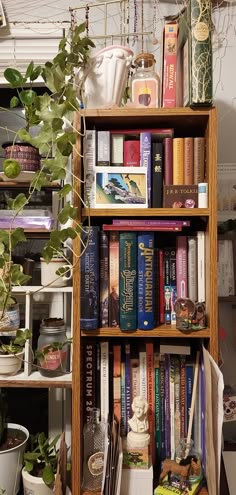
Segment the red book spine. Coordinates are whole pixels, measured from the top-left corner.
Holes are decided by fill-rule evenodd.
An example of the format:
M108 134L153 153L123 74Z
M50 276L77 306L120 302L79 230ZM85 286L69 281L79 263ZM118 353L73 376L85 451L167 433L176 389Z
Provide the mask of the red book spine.
M124 143L124 166L140 166L140 141L138 140L125 140Z
M114 415L119 422L120 422L121 418L121 345L118 344L113 346L113 399Z
M177 236L176 241L176 268L177 290L177 298L184 298L188 297L188 281L187 258L187 236Z
M165 137L163 141L164 147L164 184L167 185L172 185L173 183L173 138L169 137Z
M158 253L159 258L158 262L159 260L158 266L159 264L159 303L160 319L160 323L163 324L164 324L165 320L164 309L164 256L163 251L161 248Z

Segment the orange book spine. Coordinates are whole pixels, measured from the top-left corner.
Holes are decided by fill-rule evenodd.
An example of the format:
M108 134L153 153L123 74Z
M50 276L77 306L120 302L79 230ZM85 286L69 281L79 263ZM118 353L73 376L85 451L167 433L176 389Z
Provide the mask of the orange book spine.
M194 184L198 184L199 183L204 182L205 176L205 138L203 137L195 137L194 140Z
M119 345L114 345L113 348L113 401L114 415L118 421L119 423L121 419L121 346Z
M148 413L149 430L150 436L150 452L152 457L152 461L154 465L155 459L155 439L154 434L155 436L154 429L155 422L154 415L154 356L153 343L149 342L150 343L146 343L146 355L147 377L147 391Z
M194 184L194 172L193 151L193 137L185 137L184 140L184 184L186 185L190 185Z
M182 138L174 138L173 141L173 184L176 185L182 185L184 180L184 138L180 137Z

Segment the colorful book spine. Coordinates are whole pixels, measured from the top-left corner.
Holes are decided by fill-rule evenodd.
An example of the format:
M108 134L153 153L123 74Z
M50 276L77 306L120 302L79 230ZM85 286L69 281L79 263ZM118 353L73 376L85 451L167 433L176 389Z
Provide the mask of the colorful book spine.
M169 391L170 413L170 455L171 459L175 459L175 392L174 388L175 368L175 364L173 355L170 355L169 360L170 360L169 364L170 368L169 375Z
M119 423L121 420L121 345L118 344L113 346L113 403L114 415Z
M160 357L160 460L164 460L166 458L165 439L165 359L163 354L161 354Z
M82 234L82 241L87 246L81 257L81 286L80 309L80 328L83 330L93 330L98 328L99 321L99 242L99 226L92 226L90 227L84 227Z
M148 227L157 226L163 226L178 227L178 226L182 227L186 227L190 226L190 221L186 220L171 220L167 219L163 220L151 219L153 220L141 219L113 219L112 221L112 225L121 226L119 227L126 226L139 226L141 231L143 226L150 226Z
M176 81L177 59L177 46L178 24L175 22L167 22L164 27L163 42L164 47L163 52L163 77L162 100L162 107L167 108L171 108L176 107Z
M197 274L198 280L197 278L198 288L198 302L204 302L206 296L205 291L206 293L205 284L205 232L203 231L198 231L197 234Z
M189 421L190 411L191 407L191 403L193 387L194 370L194 366L192 362L187 361L186 364L186 431L188 431Z
M107 342L101 342L100 345L101 352L100 357L101 357L100 378L100 384L101 404L101 418L105 421L107 421L108 416L109 412L109 343Z
M108 303L109 311L109 327L119 327L119 232L111 232L109 236L109 299Z
M180 360L179 356L174 356L174 410L174 435L175 449L179 446L180 442L181 434L181 415L180 398L181 394L180 389Z
M176 185L183 185L184 177L184 140L181 136L180 138L173 138L173 184Z
M121 330L137 330L137 315L136 311L137 301L137 236L135 232L121 232L119 239L119 281L120 313L119 318Z
M110 132L108 131L97 131L97 157L96 164L99 166L110 166Z
M164 184L167 185L172 185L173 183L173 138L171 137L167 137L163 139L164 151Z
M147 181L148 203L148 207L151 207L151 185L152 175L151 177L152 169L152 159L151 155L152 151L152 139L151 132L142 131L141 133L140 131L140 166L142 167L146 167L147 171Z
M171 294L170 273L170 254L171 248L165 248L164 251L164 320L166 324L170 324L171 322Z
M86 343L83 348L83 354L82 352L83 360L83 382L82 380L83 388L83 424L86 424L90 418L90 413L93 408L96 407L95 399L96 393L96 380L95 376L96 366L96 346L92 343Z
M196 184L204 182L205 176L205 138L203 137L194 137L194 148L193 153L194 167L194 184Z
M121 435L122 437L126 436L127 432L126 431L126 413L125 394L125 363L124 356L122 356L121 365L121 422L120 427Z
M133 167L133 166L138 167L140 166L140 144L139 140L133 140L125 140L124 143L124 166L128 166Z
M163 223L164 224L156 225L143 225L131 226L125 225L121 226L112 224L103 224L101 228L105 231L155 231L174 232L178 232L182 231L182 227L181 225L177 225L177 226L165 224Z
M180 357L180 433L182 439L186 436L186 358L183 354Z
M186 185L190 185L194 184L194 167L193 150L194 146L193 145L193 137L184 137L184 182L182 182Z
M155 445L154 412L154 351L152 342L148 342L146 345L146 349L147 371L147 393L148 411L147 415L149 424L150 442L150 450L152 458L153 465L155 461Z
M176 249L172 248L171 247L170 254L170 277L171 297L171 324L175 324L176 322L176 315L175 310L174 308L177 297L177 291L176 270Z
M198 294L197 277L198 279L197 270L197 237L195 236L188 236L187 240L188 248L188 296L193 302L197 302Z
M99 282L99 294L100 298L99 302L100 306L100 327L105 328L103 327L108 327L108 309L109 287L109 238L107 232L100 231L99 258L99 265L100 269Z
M164 357L165 369L164 369L165 391L165 447L166 457L170 459L171 453L171 448L170 439L171 435L170 426L170 355L165 353Z
M96 191L95 171L96 169L96 130L86 130L85 135L83 142L84 166L84 176L85 178L84 193L83 197L85 205L88 207L93 208L95 207Z
M188 297L188 288L187 261L187 237L185 236L177 236L176 241L176 264L177 286L177 297L180 298L184 298Z
M154 268L154 234L150 232L148 233L139 233L138 236L138 328L140 329L149 330L154 328L155 319L154 302L154 275L155 277Z
M206 422L205 418L206 410L206 399L205 380L206 380L203 356L201 353L200 362L200 376L199 383L200 407L201 429L201 433L200 450L202 454L202 465L205 473L206 465L206 447L205 432Z
M151 192L152 198L151 203L153 208L160 208L164 205L162 203L163 201L163 179L164 167L163 146L163 142L152 142L152 177Z
M160 460L160 363L159 354L158 352L154 352L154 376L155 398L155 405L154 409L155 413L155 455L156 459Z
M132 401L131 396L131 376L130 355L130 344L125 344L125 398L126 418L126 433L128 432L130 428L128 422L132 415L131 405Z
M139 353L139 359L140 379L140 394L142 398L147 399L147 361L146 350L140 350Z
M165 324L165 308L164 289L164 254L163 249L159 249L158 253L158 257L159 281L159 319L161 324Z

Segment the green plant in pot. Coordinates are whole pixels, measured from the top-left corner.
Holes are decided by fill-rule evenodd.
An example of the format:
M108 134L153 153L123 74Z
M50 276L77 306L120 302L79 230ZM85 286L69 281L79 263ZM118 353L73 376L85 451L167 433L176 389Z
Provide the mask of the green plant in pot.
M29 432L25 427L12 423L7 423L7 398L5 393L0 389L0 484L3 494L5 490L5 495L15 495L18 493L20 486L21 471L23 464L23 456L26 444L29 437Z

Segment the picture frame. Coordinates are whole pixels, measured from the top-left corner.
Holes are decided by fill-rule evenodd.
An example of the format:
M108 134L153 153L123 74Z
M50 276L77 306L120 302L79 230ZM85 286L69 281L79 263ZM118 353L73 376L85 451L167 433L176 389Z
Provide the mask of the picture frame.
M146 167L103 166L101 167L96 167L95 174L96 193L95 198L95 208L148 208L147 181L147 171Z

